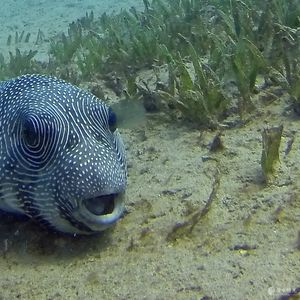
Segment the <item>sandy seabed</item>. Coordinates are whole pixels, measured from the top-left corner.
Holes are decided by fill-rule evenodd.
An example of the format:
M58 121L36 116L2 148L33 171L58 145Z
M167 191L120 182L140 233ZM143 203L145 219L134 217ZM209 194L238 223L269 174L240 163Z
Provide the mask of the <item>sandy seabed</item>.
M100 15L105 12L108 13L116 13L125 8L129 8L133 6L137 8L143 7L143 1L135 0L73 0L75 1L67 0L10 0L1 2L0 25L1 23L0 40L0 52L7 56L8 50L14 52L15 48L26 49L39 49L37 57L42 60L47 59L47 53L49 46L48 39L62 32L66 32L68 28L68 24L84 16L88 12L93 11L95 15ZM23 32L31 34L30 42L21 44L13 42L17 31L19 35ZM35 45L39 29L44 34L45 42L44 44ZM12 43L8 48L7 44L8 35L12 35Z
M223 149L214 153L209 152L209 146L217 132L201 131L174 122L162 113L147 116L143 124L130 129L120 129L127 148L129 170L126 210L124 217L111 229L98 236L72 238L50 233L29 222L22 222L4 214L0 223L0 299L154 299L277 299L281 295L300 287L300 228L299 175L300 147L299 122L288 109L287 97L283 94L274 101L257 105L257 112L243 127L222 130ZM111 12L134 5L142 6L142 1L36 1L32 0L10 1L1 4L0 24L4 24L0 33L1 51L6 53L16 47L27 48L35 43L6 46L7 36L23 30L36 34L40 28L48 38L67 29L68 24L92 9L96 15L106 11ZM261 131L267 125L284 125L280 151L280 162L277 166L276 177L267 186L263 183L260 163L262 146ZM201 211L211 199L212 203L207 215L198 219L194 227L190 225L194 215ZM47 44L40 55L46 55Z

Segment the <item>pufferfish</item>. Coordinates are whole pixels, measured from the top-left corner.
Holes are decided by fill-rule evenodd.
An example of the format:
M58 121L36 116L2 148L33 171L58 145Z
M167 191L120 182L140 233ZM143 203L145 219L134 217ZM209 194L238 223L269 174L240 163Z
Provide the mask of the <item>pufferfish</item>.
M59 79L42 75L23 75L14 79L0 82L0 209L11 213L25 215L47 225L57 231L72 234L90 234L104 230L113 224L122 216L124 209L124 198L127 174L124 144L117 129L115 128L116 116L110 107L90 93Z

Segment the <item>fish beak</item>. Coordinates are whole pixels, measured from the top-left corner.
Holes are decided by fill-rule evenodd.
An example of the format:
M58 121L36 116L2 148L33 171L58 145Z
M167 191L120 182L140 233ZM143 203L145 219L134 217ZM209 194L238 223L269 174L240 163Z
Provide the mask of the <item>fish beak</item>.
M84 223L94 231L98 232L104 230L114 224L122 215L124 211L124 204L125 192L117 194L104 195L84 200L81 203L78 210L77 209L74 216L79 220Z

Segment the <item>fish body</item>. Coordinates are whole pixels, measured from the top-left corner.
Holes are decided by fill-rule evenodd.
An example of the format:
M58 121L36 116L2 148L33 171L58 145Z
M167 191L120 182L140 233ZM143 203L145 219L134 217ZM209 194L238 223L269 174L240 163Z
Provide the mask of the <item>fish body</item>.
M101 231L115 223L122 215L124 208L124 196L127 176L125 151L123 143L118 130L114 128L116 119L112 110L103 102L91 94L57 78L40 75L23 75L14 79L0 82L0 209L9 212L28 216L58 231L73 234L89 234Z

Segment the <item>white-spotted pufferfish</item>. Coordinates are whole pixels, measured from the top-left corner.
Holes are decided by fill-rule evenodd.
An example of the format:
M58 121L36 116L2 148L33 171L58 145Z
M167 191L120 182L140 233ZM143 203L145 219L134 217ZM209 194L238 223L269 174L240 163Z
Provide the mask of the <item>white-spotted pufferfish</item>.
M117 129L115 129L116 117L112 110L104 103L93 95L57 78L40 75L24 75L13 79L0 82L0 209L5 211L28 216L59 231L72 234L89 234L101 231L115 223L122 215L124 208L124 195L127 177L125 151L123 143Z

